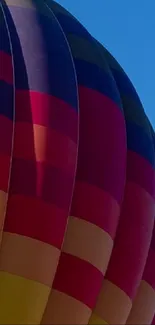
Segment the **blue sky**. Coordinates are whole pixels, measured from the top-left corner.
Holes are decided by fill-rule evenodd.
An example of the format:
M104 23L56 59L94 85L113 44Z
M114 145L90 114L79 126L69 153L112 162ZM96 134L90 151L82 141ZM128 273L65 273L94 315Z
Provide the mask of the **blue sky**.
M88 29L90 33L106 46L123 67L133 83L142 101L144 108L152 124L155 129L155 0L73 0L57 0L61 5L67 9Z

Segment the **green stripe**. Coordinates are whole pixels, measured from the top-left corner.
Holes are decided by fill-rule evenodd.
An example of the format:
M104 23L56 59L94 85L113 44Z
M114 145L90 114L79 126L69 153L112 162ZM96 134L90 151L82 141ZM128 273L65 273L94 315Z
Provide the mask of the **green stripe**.
M125 74L126 74L122 67L120 65L113 56L109 53L107 49L105 48L99 43L100 47L104 53L104 54L108 61L108 63L110 67L110 68L114 69L118 71L120 71Z
M44 0L45 3L57 14L62 14L68 16L73 17L70 13L59 4L54 1L50 0Z
M124 110L124 114L126 119L131 121L143 128L147 135L152 138L152 132L151 134L150 124L148 119L144 111L143 106L139 99L139 103L137 103L137 101L132 98L121 93L120 94ZM106 57L110 68L114 69L126 75L124 71L117 61L113 57L98 41L96 41L100 50Z
M80 37L73 34L68 34L67 37L69 44L73 54L74 58L84 60L88 62L96 65L103 70L108 73L110 72L110 70L106 61L100 53L97 48L93 41L92 42L83 38Z
M124 113L126 120L129 120L139 126L143 128L146 133L149 137L152 137L151 129L150 128L150 124L146 115L144 111L143 112L143 107L139 105L137 105L137 102L136 102L130 97L125 96L121 95L121 98L124 109Z

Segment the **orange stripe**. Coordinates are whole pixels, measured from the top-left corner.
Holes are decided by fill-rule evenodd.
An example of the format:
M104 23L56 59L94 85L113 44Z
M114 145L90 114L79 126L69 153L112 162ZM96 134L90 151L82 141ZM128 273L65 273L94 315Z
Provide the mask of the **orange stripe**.
M74 217L70 217L63 247L64 252L80 258L92 264L104 274L107 268L110 257L112 250L113 245L113 241L109 235L104 231L100 228L84 220Z
M59 168L65 169L69 171L75 167L77 152L77 145L68 137L62 134L55 130L44 126L31 124L32 123L16 122L15 134L14 157L19 158L25 159L36 160L40 162L45 162L53 165ZM22 141L20 140L22 136Z

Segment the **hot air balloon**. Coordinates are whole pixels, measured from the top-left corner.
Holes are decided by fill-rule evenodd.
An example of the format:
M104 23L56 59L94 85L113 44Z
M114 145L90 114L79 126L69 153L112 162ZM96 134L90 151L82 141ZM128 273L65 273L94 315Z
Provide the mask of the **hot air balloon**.
M68 11L52 0L0 0L0 172L0 224L1 228L0 245L0 324L148 324L152 324L155 312L155 232L154 227L155 205L155 138L154 131L146 114L136 91L129 78L116 60Z

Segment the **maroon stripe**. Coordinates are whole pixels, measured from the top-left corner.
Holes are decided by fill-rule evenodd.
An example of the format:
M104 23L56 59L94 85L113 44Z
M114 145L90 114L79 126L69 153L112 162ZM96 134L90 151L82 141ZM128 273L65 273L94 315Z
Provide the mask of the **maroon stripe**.
M44 200L46 202L54 204L60 208L65 209L69 209L73 187L74 177L74 173L72 172L69 174L60 169L42 162L28 161L21 159L13 159L12 168L11 182L10 187L10 194L16 194L28 196L33 197L37 197Z
M59 208L55 205L49 204L45 202L39 198L25 197L21 195L11 195L9 198L6 218L5 220L4 231L14 233L36 239L54 246L60 249L63 241L66 224L68 216L68 211Z
M116 232L117 227L120 214L120 207L118 204L110 194L106 192L101 189L91 185L87 183L83 183L79 181L76 181L73 198L72 202L71 215L76 216L74 217L80 218L96 225L105 231L114 239Z
M110 99L94 90L83 87L79 87L80 109L80 135L78 160L77 179L89 183L102 189L110 193L118 202L122 201L122 197L124 189L126 165L126 134L124 118L121 111L114 102Z
M129 180L134 182L136 183L146 190L151 196L155 198L155 171L149 162L147 161L141 156L134 152L130 151L128 151L127 158L127 176Z
M146 265L143 276L143 280L144 280L150 284L155 291L155 252L154 250L150 248L148 257Z
M12 85L13 85L13 73L12 60L11 55L8 54L2 51L0 51L0 80L2 80ZM1 37L3 37L2 34Z

